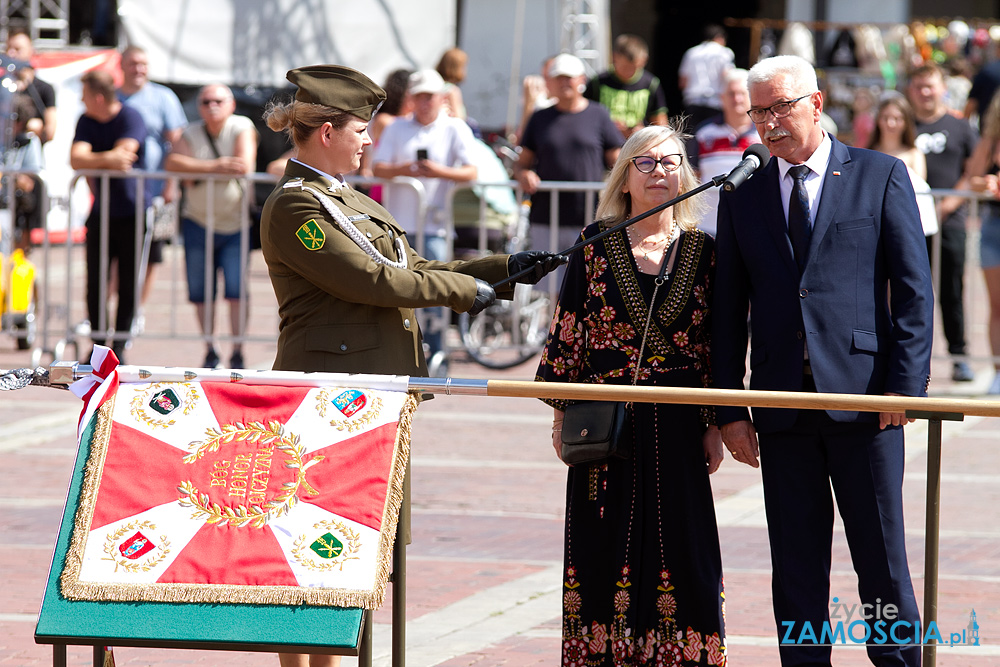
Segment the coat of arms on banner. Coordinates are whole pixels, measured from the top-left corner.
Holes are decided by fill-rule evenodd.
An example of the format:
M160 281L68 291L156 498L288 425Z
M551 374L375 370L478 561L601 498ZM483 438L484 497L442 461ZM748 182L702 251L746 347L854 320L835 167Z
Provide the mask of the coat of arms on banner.
M124 383L102 404L86 434L90 451L70 549L61 578L62 593L70 599L294 604L303 603L376 608L384 597L408 451L409 422L417 401L405 392L363 389L258 386L220 382Z
M365 391L358 389L325 389L319 391L317 397L317 411L321 417L326 417L329 411L332 417L329 424L338 430L352 432L364 429L371 422L379 418L383 405L382 398L376 395L370 398Z

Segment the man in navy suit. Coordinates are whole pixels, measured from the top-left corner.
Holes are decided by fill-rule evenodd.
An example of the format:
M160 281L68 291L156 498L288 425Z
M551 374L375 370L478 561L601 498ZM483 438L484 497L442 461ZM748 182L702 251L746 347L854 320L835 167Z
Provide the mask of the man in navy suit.
M748 313L751 320L751 389L924 396L929 378L933 301L929 264L912 187L903 162L883 154L845 146L819 127L823 101L812 66L796 56L778 56L760 62L749 72L750 114L763 143L774 157L740 189L721 197L718 220L717 269L713 315L713 369L716 387L742 390L746 363ZM913 628L919 617L905 554L902 496L904 414L754 408L752 423L745 408L720 407L717 414L724 441L736 460L761 469L773 569L772 595L779 640L796 641L814 631L813 645L781 644L781 665L831 665L830 637L821 639L822 625L830 620L830 580L833 510L832 486L844 525L866 612L893 604L896 612L866 619L872 630L880 619L886 632L895 624L895 638L867 645L874 665L919 665L920 653Z

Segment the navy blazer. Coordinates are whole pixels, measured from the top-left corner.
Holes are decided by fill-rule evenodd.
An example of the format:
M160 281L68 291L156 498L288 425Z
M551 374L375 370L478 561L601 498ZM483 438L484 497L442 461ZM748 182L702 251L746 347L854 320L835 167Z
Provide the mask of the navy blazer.
M746 371L747 315L751 316L750 389L800 391L803 385L804 347L806 343L817 391L839 393L925 395L928 384L933 325L933 295L928 257L912 186L905 165L896 158L868 150L849 147L834 139L811 238L808 261L801 275L794 258L778 184L780 174L776 157L735 192L721 194L718 218L716 287L714 291L712 359L715 387L741 389ZM754 408L753 413L756 430L769 433L791 427L797 410ZM877 422L877 413L828 411L835 421ZM718 411L719 425L749 418L745 408L721 407Z

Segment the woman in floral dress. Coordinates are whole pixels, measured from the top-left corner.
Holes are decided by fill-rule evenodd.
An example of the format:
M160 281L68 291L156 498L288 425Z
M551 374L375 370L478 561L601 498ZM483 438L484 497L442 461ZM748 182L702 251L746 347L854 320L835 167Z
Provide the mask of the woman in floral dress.
M562 665L576 667L635 665L724 665L726 661L721 557L709 477L723 460L723 448L711 407L666 404L634 404L632 412L633 457L570 467L568 473L564 568ZM699 215L696 196L593 243L571 257L537 375L539 381L630 384L638 362L638 385L708 387L710 380L710 307L715 254L713 238L696 228ZM693 188L698 183L685 155L683 137L670 127L652 126L638 131L626 142L611 173L596 214L599 221L582 231L585 238ZM641 361L638 357L657 275L665 258L669 262L665 282L660 286ZM553 445L559 453L564 402L554 400Z

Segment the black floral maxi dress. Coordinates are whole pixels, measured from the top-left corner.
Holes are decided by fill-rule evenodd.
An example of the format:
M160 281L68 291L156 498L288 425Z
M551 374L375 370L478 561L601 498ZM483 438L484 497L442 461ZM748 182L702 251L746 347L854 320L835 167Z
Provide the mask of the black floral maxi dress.
M562 665L569 667L636 665L725 665L723 577L717 526L702 441L705 424L714 422L714 411L708 407L662 404L635 404L633 412L633 458L568 468L563 594ZM544 381L631 384L656 276L639 273L624 231L606 237L572 255L536 378ZM664 386L709 387L709 307L714 270L714 239L699 230L680 234L674 268L657 294L657 306L648 334L637 384ZM587 238L597 233L604 223L596 223L583 231ZM546 401L562 409L566 402Z

